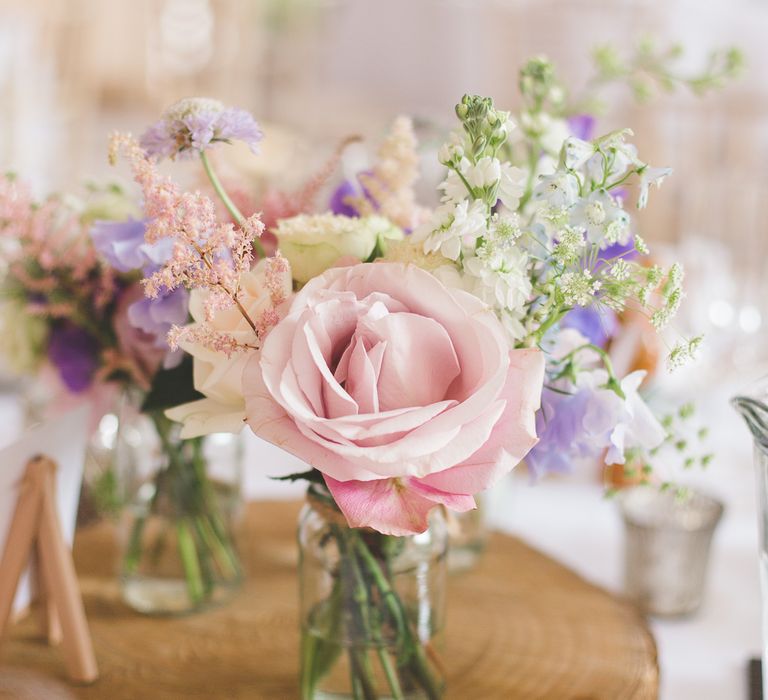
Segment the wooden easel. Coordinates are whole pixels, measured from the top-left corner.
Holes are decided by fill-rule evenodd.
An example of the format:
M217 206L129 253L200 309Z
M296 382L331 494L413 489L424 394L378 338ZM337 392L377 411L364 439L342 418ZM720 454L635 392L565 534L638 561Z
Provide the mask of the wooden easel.
M49 642L55 644L60 640L67 672L72 682L91 683L98 678L98 670L78 584L71 552L63 536L56 505L55 463L47 457L39 456L29 461L21 484L19 496L0 563L0 642L9 624L13 603L20 578L31 557L37 559L42 620Z

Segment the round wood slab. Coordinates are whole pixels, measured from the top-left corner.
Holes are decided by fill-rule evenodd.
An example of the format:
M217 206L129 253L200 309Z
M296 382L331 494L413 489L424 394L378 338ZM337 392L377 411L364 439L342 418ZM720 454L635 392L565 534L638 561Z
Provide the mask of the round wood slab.
M102 523L77 532L75 559L102 678L90 687L73 687L66 682L61 654L41 641L31 617L12 627L0 650L0 698L60 700L69 699L118 700L237 699L292 700L298 697L298 640L295 526L300 503L260 502L249 505L240 542L248 576L244 586L227 606L186 617L162 619L139 616L121 602L115 577L116 555L111 526ZM477 569L450 578L444 660L448 673L446 700L651 700L658 695L658 670L654 640L640 615L631 607L514 538L495 533Z

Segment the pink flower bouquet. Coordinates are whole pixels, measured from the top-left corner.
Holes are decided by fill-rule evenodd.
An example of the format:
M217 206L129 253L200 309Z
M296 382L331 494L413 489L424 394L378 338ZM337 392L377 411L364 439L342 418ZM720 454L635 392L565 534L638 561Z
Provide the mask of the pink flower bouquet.
M149 245L169 244L171 256L144 283L150 298L180 288L191 288L190 308L194 323L172 328L169 342L194 356L194 383L203 398L172 408L166 415L182 423L185 437L248 426L257 435L305 461L309 470L287 478L309 480L309 505L302 522L302 698L339 688L337 664L345 663L345 692L355 697L440 697L442 684L431 636L440 629L440 616L423 596L425 571L441 570L444 546L441 512L473 510L476 496L527 457L534 473L557 469L563 459L608 454L613 462L646 460L669 437L637 392L644 374L617 377L607 352L566 320L578 310L643 309L659 329L671 319L682 297L682 267L647 267L635 260L649 251L632 229L621 190L633 182L639 185L638 206L646 206L649 188L670 173L641 161L626 129L590 141L564 131L556 145L557 161L547 156L555 140L522 126L528 165L518 165L517 148L508 138L518 122L486 98L465 96L456 108L460 126L439 153L446 170L441 203L433 212L417 205L412 186L418 175L415 138L409 120L400 117L378 151L376 163L332 193L329 211L313 211L310 198L269 217L269 233L277 238L277 251L268 256L259 239L266 227L257 214L244 216L214 173L206 151L218 143L240 138L254 149L258 128L241 129L244 114L209 100L186 100L172 107L140 143L117 135L113 147L129 159L144 196ZM185 192L157 171L156 158L197 155L227 214L222 218L214 202L201 192ZM522 83L531 111L542 110L547 73L533 72ZM673 347L673 363L694 354L696 338Z

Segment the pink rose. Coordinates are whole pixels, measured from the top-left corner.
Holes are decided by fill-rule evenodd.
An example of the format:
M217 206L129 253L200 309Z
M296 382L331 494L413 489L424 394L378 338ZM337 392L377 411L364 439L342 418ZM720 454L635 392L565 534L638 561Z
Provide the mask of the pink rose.
M540 402L544 365L542 354L536 349L511 350L499 320L479 299L459 290L450 290L421 268L395 263L372 263L332 269L309 282L295 297L287 316L268 334L261 352L249 361L243 376L247 421L257 435L296 455L323 473L327 486L352 527L368 526L386 534L401 535L425 531L429 511L439 503L459 512L475 508L474 495L517 464L537 442L534 416Z

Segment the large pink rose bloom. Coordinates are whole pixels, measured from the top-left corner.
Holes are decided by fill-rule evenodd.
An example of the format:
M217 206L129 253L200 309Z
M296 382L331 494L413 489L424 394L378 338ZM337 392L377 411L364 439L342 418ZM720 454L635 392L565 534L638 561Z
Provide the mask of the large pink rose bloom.
M425 531L429 511L439 503L459 512L475 508L474 496L516 465L537 442L534 415L539 405L545 363L540 352L533 349L511 350L500 323L480 300L460 290L449 290L431 274L415 266L390 263L373 263L333 269L310 281L293 299L288 315L268 334L260 354L250 359L243 376L247 421L256 434L297 456L322 472L328 487L351 527L368 526L386 534L403 535Z

